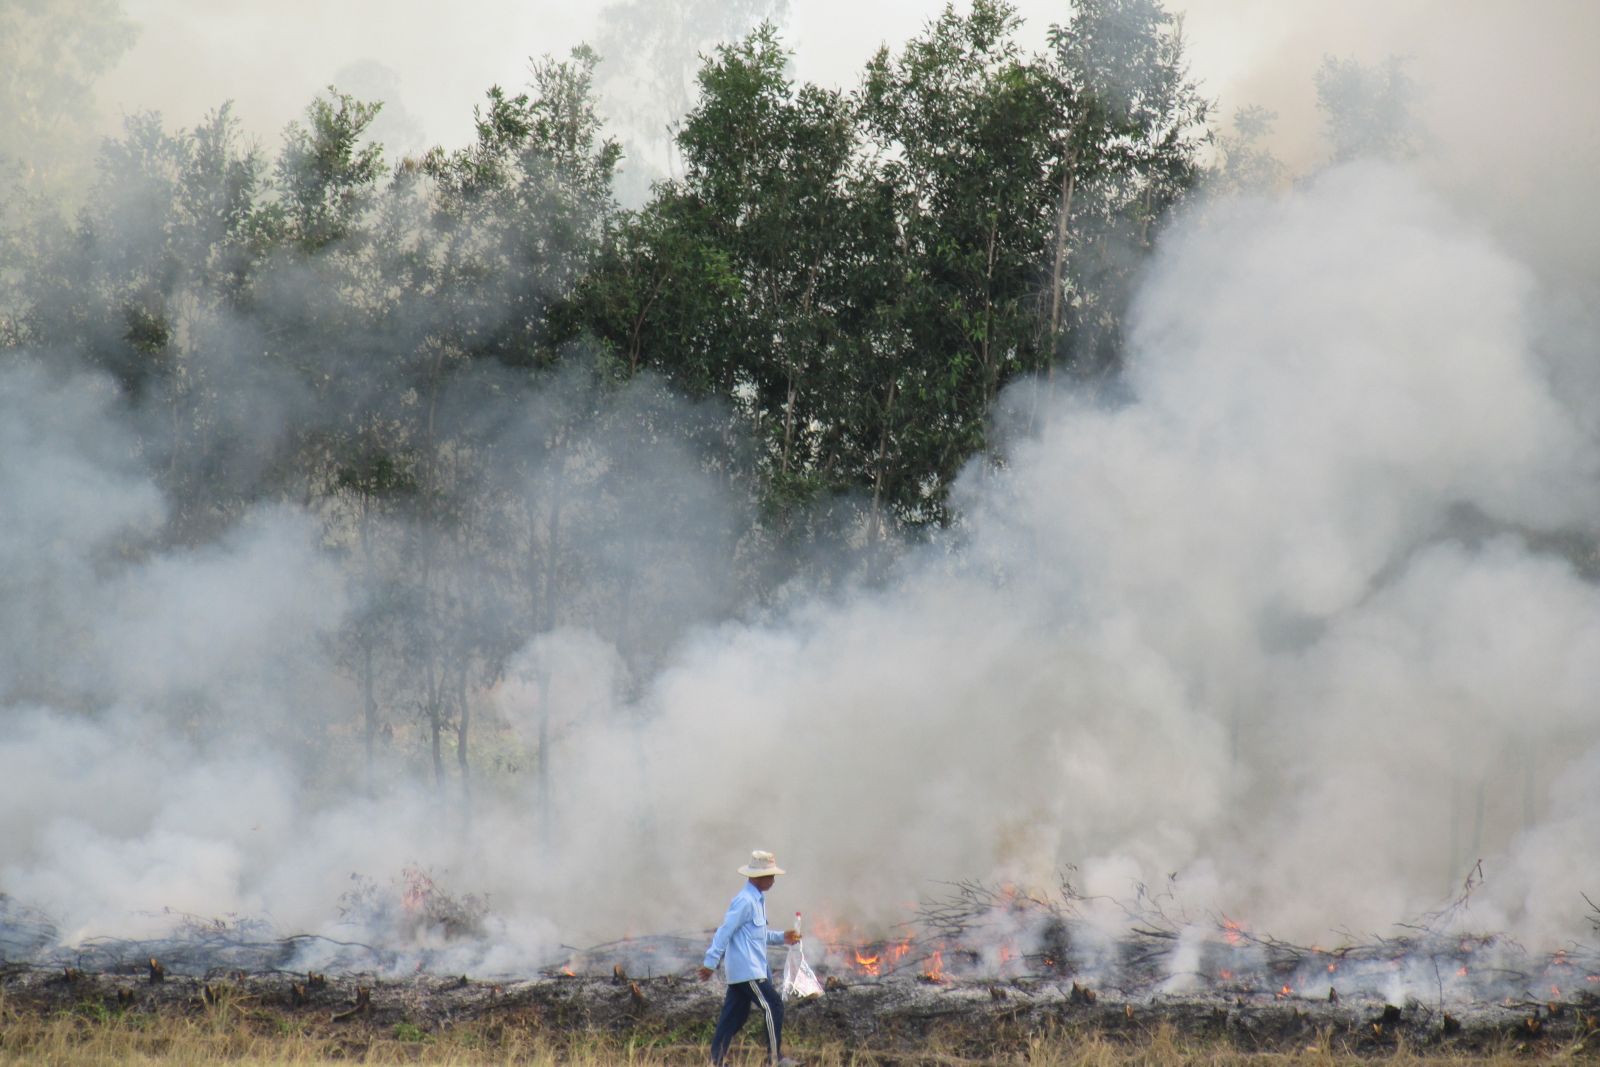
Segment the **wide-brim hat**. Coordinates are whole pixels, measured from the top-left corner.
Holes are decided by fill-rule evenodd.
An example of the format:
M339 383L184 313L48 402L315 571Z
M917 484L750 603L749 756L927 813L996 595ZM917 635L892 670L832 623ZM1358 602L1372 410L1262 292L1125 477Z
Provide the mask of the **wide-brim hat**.
M756 850L752 852L752 858L750 863L738 868L738 873L751 878L786 874L784 870L778 867L773 852Z

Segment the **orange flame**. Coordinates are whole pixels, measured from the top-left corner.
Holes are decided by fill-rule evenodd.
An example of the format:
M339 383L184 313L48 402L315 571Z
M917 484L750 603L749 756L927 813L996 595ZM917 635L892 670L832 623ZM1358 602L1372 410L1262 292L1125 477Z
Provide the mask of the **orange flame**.
M1294 991L1289 984L1285 984L1280 989L1277 994L1278 997L1283 998L1291 997L1294 995Z
M1224 981L1231 981L1233 978L1233 971L1224 969L1219 971L1219 978Z
M875 953L869 955L864 952L862 948L857 948L854 952L854 963L864 973L872 977L877 977L880 972L880 956Z
M1244 927L1240 923L1233 920L1224 918L1223 928L1225 940L1230 944L1238 944L1242 939Z
M401 894L401 905L408 914L415 914L421 911L427 903L435 888L433 881L427 873L416 867L410 866L403 868L401 877L404 885Z
M931 981L938 982L943 980L942 950L934 950L927 967L923 973L924 977Z
M1468 976L1469 971L1467 966L1463 965L1458 970L1456 973L1458 977L1464 977Z

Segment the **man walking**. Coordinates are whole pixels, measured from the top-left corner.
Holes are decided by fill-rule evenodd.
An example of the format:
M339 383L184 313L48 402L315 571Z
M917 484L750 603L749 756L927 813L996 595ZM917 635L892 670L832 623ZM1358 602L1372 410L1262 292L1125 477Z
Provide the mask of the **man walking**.
M701 981L709 980L718 964L723 962L728 988L711 1046L712 1063L718 1067L724 1064L733 1039L746 1022L753 1006L762 1012L771 1063L779 1067L800 1067L796 1062L781 1055L783 1004L770 980L766 949L770 945L799 943L801 936L797 930L775 931L768 929L763 897L783 870L776 865L774 853L754 850L750 864L738 868L738 873L747 877L747 884L734 896L698 971Z

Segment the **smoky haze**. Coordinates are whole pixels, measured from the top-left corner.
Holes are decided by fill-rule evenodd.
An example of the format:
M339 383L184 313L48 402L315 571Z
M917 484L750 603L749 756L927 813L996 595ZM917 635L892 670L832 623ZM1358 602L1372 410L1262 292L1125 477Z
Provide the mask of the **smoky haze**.
M1194 71L1226 100L1280 110L1272 147L1303 177L1286 188L1198 203L1163 236L1131 312L1124 392L1113 402L1034 382L1014 387L1005 467L973 466L957 483L955 527L905 551L888 580L787 586L773 607L742 588L733 532L751 507L693 455L633 429L702 416L646 376L604 401L559 376L531 401L481 381L442 396L439 415L497 461L481 491L527 501L524 525L483 535L531 554L542 531L576 529L570 611L506 657L509 669L475 704L503 773L464 799L433 790L412 713L367 780L359 759L362 696L339 633L375 597L344 530L307 505L249 505L191 545L158 539L179 506L151 473L147 442L165 412L131 403L68 352L27 352L0 365L0 553L7 595L0 599L0 892L50 911L63 938L153 935L177 914L264 917L279 931L349 934L339 907L354 874L386 883L408 865L489 902L490 936L464 950L473 965L496 974L550 964L567 945L708 926L751 847L777 850L782 904L881 929L942 880L1053 885L1070 864L1086 893L1122 898L1169 877L1193 916L1238 915L1283 937L1385 929L1450 899L1482 858L1470 924L1553 944L1584 929L1584 891L1600 882L1599 596L1571 542L1597 521L1593 313L1579 295L1595 268L1593 72L1576 57L1589 5L1540 5L1520 21L1501 5L1258 6L1188 3ZM443 30L419 7L220 16L204 5L128 5L143 36L99 91L126 113L157 105L188 124L228 97L270 123L286 92L292 110L340 71L385 93L405 150L464 141L471 105L490 82L520 83L529 53L562 53L594 27L468 5ZM249 323L196 314L209 332L217 436L239 443L213 477L254 484L293 426L333 427L363 396L315 397L252 366ZM1322 168L1311 79L1325 52L1373 62L1412 53L1424 142L1416 157ZM326 26L302 57L313 84L238 71L234 41L265 57L294 17ZM791 3L801 76L833 69L828 7ZM388 548L433 534L423 516L375 518L375 569ZM288 317L315 303L318 278L285 271L267 298ZM505 575L469 553L450 558L449 584L496 592ZM1530 77L1476 78L1487 48ZM334 54L345 22L373 31L361 52ZM414 34L434 34L453 59L430 66ZM909 34L930 11L906 4L893 29ZM159 66L208 78L143 82ZM196 66L162 63L172 47L204 57ZM396 656L379 673L400 680L416 668Z
M225 100L234 100L254 136L268 143L330 81L359 95L371 91L404 117L385 131L396 156L438 144L454 147L471 136L471 110L490 83L518 87L526 81L528 56L563 54L584 40L601 48L609 112L628 123L630 147L646 178L664 172L671 162L657 139L675 118L660 86L692 90L694 52L709 50L714 32L734 32L768 16L783 26L797 77L847 89L880 43L896 47L943 8L936 0L900 0L863 7L829 0L712 3L571 5L470 0L444 10L428 4L208 4L183 0L141 0L124 8L137 31L98 87L102 133L115 132L123 115L156 109L178 125L191 125ZM1487 0L1310 0L1289 5L1267 0L1184 0L1166 6L1183 17L1191 69L1227 116L1243 105L1263 105L1279 114L1271 147L1299 172L1326 158L1311 76L1326 55L1374 63L1401 56L1418 84L1417 108L1431 141L1425 165L1440 190L1492 225L1525 260L1595 285L1597 235L1585 177L1600 166L1600 75L1586 45L1600 34L1600 12L1586 0L1545 0L1533 6ZM1061 5L1028 0L1017 5L1035 39L1062 16ZM637 10L652 14L631 38L622 20ZM105 48L99 39L80 48Z

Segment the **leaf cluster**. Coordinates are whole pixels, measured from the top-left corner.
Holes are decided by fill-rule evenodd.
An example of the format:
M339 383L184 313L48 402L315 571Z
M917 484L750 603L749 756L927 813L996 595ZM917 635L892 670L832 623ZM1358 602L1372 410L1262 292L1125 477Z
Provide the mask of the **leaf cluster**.
M444 783L452 758L466 784L485 691L516 672L518 651L570 624L602 635L619 650L618 686L647 675L690 624L782 586L786 548L814 561L823 543L876 567L885 545L950 517L947 490L966 463L1004 461L990 426L999 394L1021 376L1114 374L1130 282L1160 219L1194 182L1205 107L1183 74L1178 28L1153 0L1085 1L1037 54L1022 47L1017 12L1001 0L978 0L964 13L950 7L897 53L879 52L847 93L795 81L778 29L766 23L706 55L675 141L683 172L625 211L613 192L621 154L596 105L597 54L586 48L534 62L524 91L488 90L469 145L391 161L370 133L381 106L329 87L270 151L246 142L227 104L192 129L168 130L157 115L136 115L102 148L91 197L79 212L31 199L25 174L0 197L0 337L6 360L95 370L115 382L144 469L171 505L163 528L125 548L125 556L215 541L264 505L286 504L319 517L353 605L329 650L359 695L358 736L371 777L382 749L399 750ZM561 732L542 667L534 765L544 774ZM308 728L293 739L324 759L324 735Z

